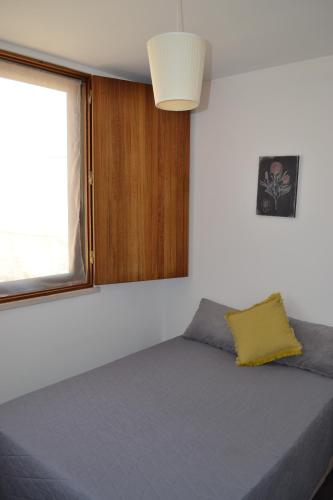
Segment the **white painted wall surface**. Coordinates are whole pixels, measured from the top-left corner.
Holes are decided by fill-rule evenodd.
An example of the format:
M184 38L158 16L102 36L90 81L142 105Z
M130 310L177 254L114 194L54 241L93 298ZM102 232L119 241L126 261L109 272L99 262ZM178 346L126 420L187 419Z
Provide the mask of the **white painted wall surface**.
M333 56L259 71L213 81L210 88L208 109L193 113L192 122L191 153L191 278L187 281L179 280L172 285L172 293L168 294L168 326L166 330L170 335L183 330L202 296L236 307L246 307L275 291L282 291L288 312L299 318L333 325ZM256 216L258 157L262 155L285 155L293 154L301 156L296 219Z

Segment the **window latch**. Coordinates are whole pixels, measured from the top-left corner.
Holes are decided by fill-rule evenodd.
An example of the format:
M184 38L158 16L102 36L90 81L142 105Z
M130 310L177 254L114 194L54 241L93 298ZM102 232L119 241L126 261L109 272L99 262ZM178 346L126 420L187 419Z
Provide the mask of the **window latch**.
M93 184L93 171L89 171L88 176L88 182L91 187Z

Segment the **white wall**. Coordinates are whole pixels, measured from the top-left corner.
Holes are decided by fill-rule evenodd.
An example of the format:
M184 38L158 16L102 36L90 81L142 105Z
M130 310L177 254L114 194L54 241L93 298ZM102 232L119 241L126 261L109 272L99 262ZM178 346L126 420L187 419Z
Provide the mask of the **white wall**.
M192 121L191 153L192 157L191 220L191 279L187 282L177 282L168 298L169 334L183 330L202 295L232 306L245 307L275 291L283 292L289 314L303 319L333 324L333 56L295 64L258 71L213 81L206 93L210 93L208 109L194 113ZM256 200L258 165L258 157L262 155L285 155L290 154L301 155L296 219L256 216Z

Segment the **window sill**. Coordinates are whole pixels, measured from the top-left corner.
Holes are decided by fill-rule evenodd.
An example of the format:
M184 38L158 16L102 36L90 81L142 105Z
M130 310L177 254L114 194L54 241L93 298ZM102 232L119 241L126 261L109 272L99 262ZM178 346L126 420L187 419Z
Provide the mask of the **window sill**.
M99 293L100 291L100 287L96 286L60 293L56 293L51 295L46 295L18 300L10 302L6 302L0 303L0 311L3 310L18 308L48 302L62 300L68 298Z

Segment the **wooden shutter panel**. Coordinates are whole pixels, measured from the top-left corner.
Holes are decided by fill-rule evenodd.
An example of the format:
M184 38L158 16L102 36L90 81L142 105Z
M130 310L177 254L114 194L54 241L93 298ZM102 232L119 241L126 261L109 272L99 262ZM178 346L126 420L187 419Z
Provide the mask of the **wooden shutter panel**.
M94 224L95 284L115 283L187 276L188 270L188 208L189 186L189 143L190 117L188 112L170 112L157 110L154 104L152 86L143 84L94 76L92 80L93 153L94 183Z

